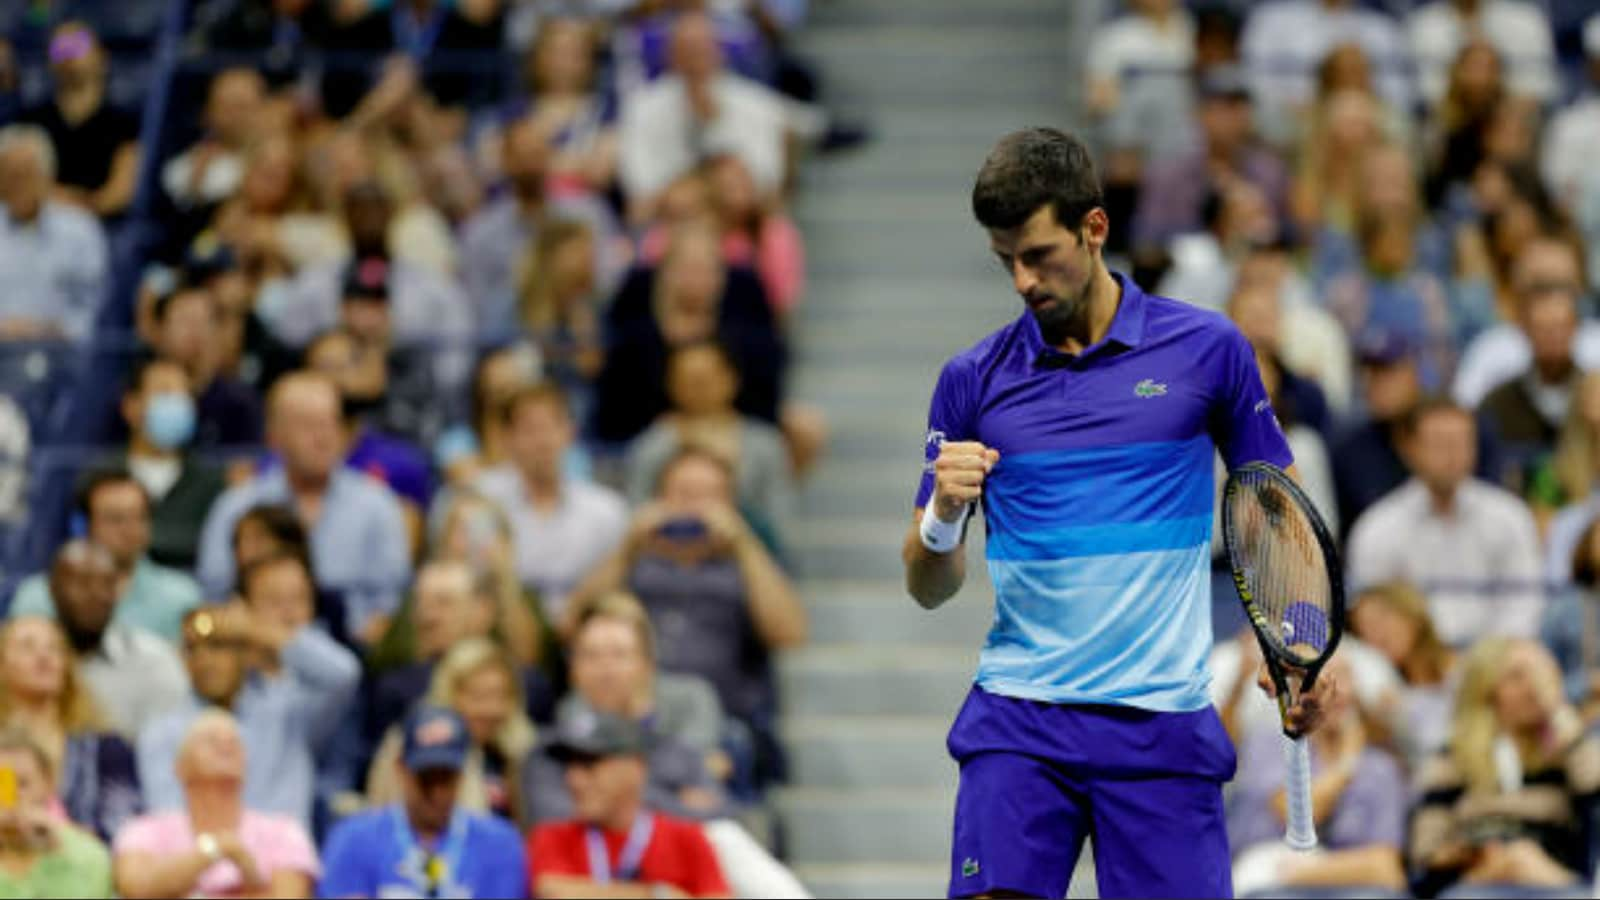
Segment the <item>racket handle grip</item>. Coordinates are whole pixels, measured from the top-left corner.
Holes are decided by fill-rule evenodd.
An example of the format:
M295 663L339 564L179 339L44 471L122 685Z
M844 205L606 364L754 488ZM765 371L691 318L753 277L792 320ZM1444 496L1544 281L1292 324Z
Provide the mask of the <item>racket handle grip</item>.
M1310 762L1309 752L1305 737L1292 738L1285 736L1285 749L1287 764L1286 789L1286 826L1285 843L1292 849L1303 852L1314 849L1318 842L1313 819Z

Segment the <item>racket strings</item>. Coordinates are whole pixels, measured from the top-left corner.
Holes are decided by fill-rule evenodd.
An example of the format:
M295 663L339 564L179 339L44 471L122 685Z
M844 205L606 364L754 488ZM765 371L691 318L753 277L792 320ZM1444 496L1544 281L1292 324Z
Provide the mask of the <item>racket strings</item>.
M1320 542L1303 508L1268 476L1247 475L1229 501L1237 549L1252 602L1266 620L1267 639L1292 656L1309 663L1320 657L1328 642L1330 630L1331 590Z

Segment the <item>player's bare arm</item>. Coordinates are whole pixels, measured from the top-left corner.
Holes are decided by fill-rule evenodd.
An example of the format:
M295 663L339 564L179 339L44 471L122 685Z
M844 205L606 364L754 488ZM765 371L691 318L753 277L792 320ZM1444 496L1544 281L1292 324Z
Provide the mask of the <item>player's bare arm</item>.
M945 442L934 464L935 488L932 499L933 515L948 526L961 529L970 509L981 498L984 481L999 459L999 452L976 442ZM964 538L950 551L940 552L930 548L923 538L925 508L918 507L906 537L903 551L907 590L922 608L933 609L939 607L961 588L965 575Z

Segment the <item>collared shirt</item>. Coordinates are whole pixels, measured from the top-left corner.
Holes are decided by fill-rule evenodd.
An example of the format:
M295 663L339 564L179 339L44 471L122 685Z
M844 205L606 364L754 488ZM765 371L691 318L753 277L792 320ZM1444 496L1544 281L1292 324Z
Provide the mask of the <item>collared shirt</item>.
M1550 22L1538 4L1517 0L1484 0L1472 20L1464 19L1456 4L1447 0L1435 0L1413 11L1407 23L1410 44L1415 58L1420 91L1429 105L1441 102L1446 92L1450 70L1464 45L1472 40L1486 40L1495 48L1505 69L1508 87L1517 94L1544 102L1554 99L1558 84L1555 66L1554 33Z
M17 222L0 206L0 296L5 298L0 307L0 320L13 318L55 324L67 338L77 341L89 337L104 297L109 263L107 241L99 222L89 213L67 205L47 201L33 222Z
M360 682L361 666L356 656L315 627L305 627L282 649L282 671L274 675L252 673L236 698L232 709L248 749L243 801L248 808L292 817L309 829L315 788L317 751L340 724ZM182 809L185 795L174 771L180 745L196 716L207 706L192 694L185 703L151 722L140 734L137 745L139 776L148 810Z
M0 898L11 899L55 897L109 898L114 896L110 855L106 847L90 833L71 825L61 824L54 829L58 845L48 854L38 857L29 871L20 877L8 874L0 880Z
M131 740L153 719L182 703L190 691L187 673L174 647L168 642L145 631L113 622L108 628L97 651L79 657L78 671L114 729Z
M321 872L315 847L305 829L292 819L244 809L236 833L254 861L261 876L269 881L277 872L291 872L305 875L314 881ZM147 814L129 822L115 837L113 852L115 856L138 852L166 858L193 853L197 833L184 810L169 810ZM243 875L236 864L228 860L220 860L200 873L194 886L194 896L234 896L245 888Z
M729 152L744 161L758 187L764 192L777 188L783 176L786 126L784 102L766 86L732 74L722 74L713 86L718 118L706 124L699 123L692 112L683 78L668 74L636 92L625 102L619 130L619 174L629 196L647 197L656 194L708 156Z
M320 518L310 529L311 552L319 587L342 594L349 630L357 634L373 614L392 614L398 607L401 592L410 578L410 549L401 504L387 487L365 475L339 468L332 474L323 497ZM228 490L214 503L202 532L197 574L208 599L228 597L235 583L232 537L236 522L252 507L263 504L292 504L293 500L285 474L278 468Z
M1594 147L1600 146L1600 94L1593 94L1555 114L1546 132L1541 159L1541 171L1548 187L1556 196L1571 197L1579 193L1592 166L1591 159Z
M516 197L508 195L491 202L464 224L461 235L463 283L475 313L476 330L479 335L501 335L520 331L518 269L537 232L537 223L523 215ZM623 268L613 251L613 241L620 231L614 217L604 206L591 198L566 196L547 199L545 221L572 220L585 224L591 231L598 293L609 294Z
M1585 532L1600 516L1600 489L1584 499L1562 508L1551 520L1546 537L1546 549L1542 567L1542 573L1547 584L1553 587L1570 585L1573 577L1573 558Z
M561 615L568 595L588 573L618 547L628 528L628 513L625 501L613 490L591 483L564 478L556 508L547 512L536 509L529 500L520 472L508 464L483 472L477 479L477 490L497 502L510 520L513 535L516 570L522 584L538 593L552 621Z
M1001 454L982 493L989 568L996 594L996 619L980 658L976 682L991 694L1056 703L1119 704L1157 711L1190 712L1208 705L1206 658L1211 648L1209 572L1216 449L1230 467L1261 460L1287 468L1293 460L1261 383L1251 346L1226 318L1178 301L1146 294L1119 273L1120 303L1104 340L1074 357L1047 347L1029 312L945 364L933 396L917 507L926 506L934 490L933 464L944 441L979 441Z
M1348 587L1352 596L1371 586L1399 578L1412 582L1427 595L1430 613L1442 640L1461 647L1489 634L1536 637L1543 613L1538 534L1531 512L1515 495L1489 483L1470 478L1457 489L1451 511L1440 514L1427 488L1414 478L1376 503L1354 524L1347 547Z
M115 607L112 622L128 627L140 629L175 644L180 640L182 617L201 602L199 585L186 574L141 557ZM46 574L40 573L29 577L18 587L7 616L35 615L56 618L56 610Z
M438 881L431 886L425 851L418 845L400 805L372 809L344 819L333 828L325 844L324 873L317 890L317 897L414 897L489 898L523 897L528 895L526 860L521 838L513 826L493 816L456 809L448 832L459 835L458 845L447 848L448 838L434 849L443 862L436 874Z
M1456 402L1474 410L1493 389L1527 371L1532 365L1532 351L1525 333L1514 324L1501 324L1484 331L1469 344L1460 359L1450 391ZM1600 322L1583 321L1572 343L1573 358L1578 367L1586 371L1600 369Z

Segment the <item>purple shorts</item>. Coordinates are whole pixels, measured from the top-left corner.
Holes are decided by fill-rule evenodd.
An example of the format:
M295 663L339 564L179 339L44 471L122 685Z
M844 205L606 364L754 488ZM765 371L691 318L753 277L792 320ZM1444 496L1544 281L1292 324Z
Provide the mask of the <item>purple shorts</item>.
M950 897L965 897L1003 891L1044 898L1064 898L1085 837L1092 835L1101 897L1231 897L1231 863L1220 787L1235 771L1234 749L1213 708L1171 714L1112 706L1069 706L997 696L974 686L949 735L948 746L961 771L953 840Z

